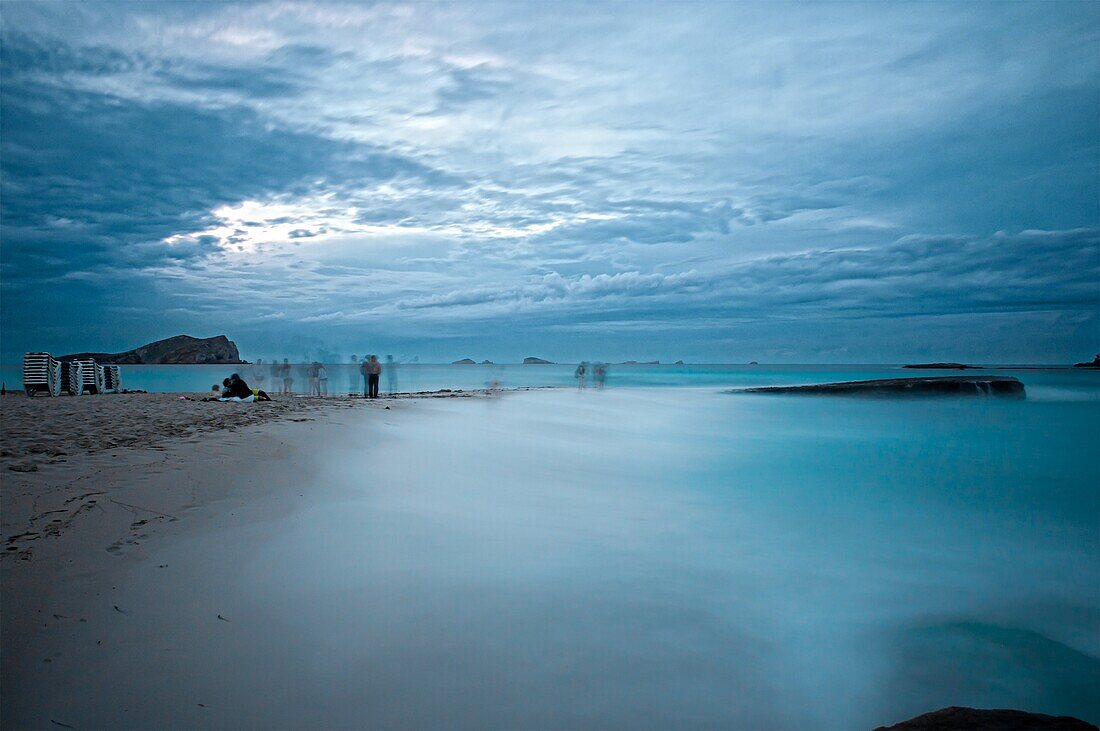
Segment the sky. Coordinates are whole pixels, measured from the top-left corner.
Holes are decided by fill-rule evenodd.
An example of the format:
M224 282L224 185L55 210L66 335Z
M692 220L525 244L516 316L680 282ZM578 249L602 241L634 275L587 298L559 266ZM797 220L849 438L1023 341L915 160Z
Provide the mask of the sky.
M1088 359L1100 349L1100 2L900 3L565 2L491 3L190 3L4 2L0 8L0 358L17 363L23 351L118 351L179 333L230 336L246 357L334 357L369 351L439 363L465 357L511 363L523 358L789 363L888 363L935 360L1058 364Z

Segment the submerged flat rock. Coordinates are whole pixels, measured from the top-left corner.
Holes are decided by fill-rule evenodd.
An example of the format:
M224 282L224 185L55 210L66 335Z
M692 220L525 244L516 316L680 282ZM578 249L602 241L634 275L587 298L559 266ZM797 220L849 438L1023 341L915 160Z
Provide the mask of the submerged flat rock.
M949 362L937 362L935 363L909 364L902 366L906 369L924 369L947 370L955 370L978 369L982 367L959 363Z
M1097 731L1096 725L1068 716L1053 716L1008 709L979 709L964 707L946 707L894 725L877 727L874 731Z
M1014 377L1002 376L943 376L868 380L793 386L763 387L736 389L729 393L755 393L823 395L914 396L940 395L983 396L1001 396L1021 398L1025 396L1024 384Z

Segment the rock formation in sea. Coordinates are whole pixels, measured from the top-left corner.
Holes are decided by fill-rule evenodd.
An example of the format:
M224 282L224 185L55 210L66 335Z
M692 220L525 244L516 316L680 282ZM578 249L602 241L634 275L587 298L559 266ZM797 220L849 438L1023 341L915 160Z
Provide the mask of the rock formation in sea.
M486 359L481 362L482 365L494 365L493 361L489 360L490 359Z
M659 365L659 360L649 361L645 361L627 360L619 364L622 365Z
M1069 716L1053 716L1008 709L979 709L953 706L944 708L889 726L880 726L873 731L1100 731L1094 724Z
M102 364L136 365L143 364L243 364L248 362L241 360L236 344L223 335L207 338L197 338L186 335L179 335L166 339L157 341L120 353L93 353L89 352L66 355L58 359L63 361L87 358L91 358Z
M458 360L452 361L452 364L459 365L475 365L476 363L475 361L469 358L466 358Z
M935 363L915 364L904 365L903 368L910 369L924 369L953 370L980 369L980 366L974 366L960 363L948 362L939 362Z
M1016 378L1004 376L944 376L932 377L868 380L794 386L762 387L735 389L728 393L753 393L827 395L910 396L943 395L1025 397L1024 384Z
M1091 362L1085 362L1073 364L1075 368L1095 368L1100 369L1100 354L1097 354Z
M523 359L523 364L552 364L552 362L550 361L535 357L527 357Z

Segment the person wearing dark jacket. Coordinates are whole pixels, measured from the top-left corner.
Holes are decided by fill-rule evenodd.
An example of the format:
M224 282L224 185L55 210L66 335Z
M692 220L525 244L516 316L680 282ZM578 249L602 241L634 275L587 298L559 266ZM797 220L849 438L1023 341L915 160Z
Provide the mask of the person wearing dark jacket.
M244 380L238 374L234 374L223 382L225 386L223 391L224 397L228 398L237 397L243 399L254 396L256 401L271 401L270 397L263 390L258 390L254 393Z

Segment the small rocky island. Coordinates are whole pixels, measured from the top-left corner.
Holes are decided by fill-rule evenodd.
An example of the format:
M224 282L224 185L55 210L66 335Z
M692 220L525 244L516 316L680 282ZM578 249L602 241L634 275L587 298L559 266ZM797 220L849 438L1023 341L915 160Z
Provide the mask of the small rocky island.
M465 358L458 360L452 361L452 365L475 365L476 363L475 361L469 358Z
M791 386L743 388L727 391L731 393L758 393L781 394L872 396L931 396L948 395L971 396L995 396L1021 398L1025 397L1024 383L1013 377L1001 376L944 376L936 377L885 379Z
M1100 354L1097 354L1091 362L1083 362L1074 364L1074 368L1081 368L1100 369Z
M224 335L207 338L197 338L186 335L180 335L157 341L120 353L99 353L87 352L61 356L58 360L66 361L90 358L101 364L135 365L152 364L243 364L248 362L241 360L236 344Z
M552 364L552 362L550 361L535 357L527 357L523 359L523 363L528 365L533 364Z

